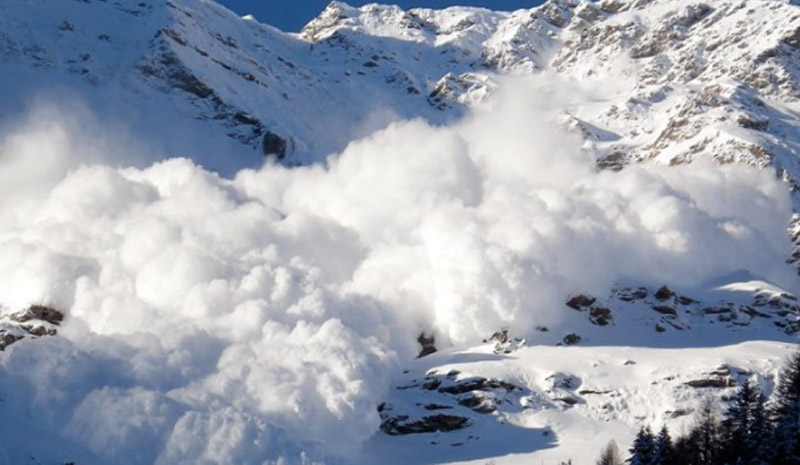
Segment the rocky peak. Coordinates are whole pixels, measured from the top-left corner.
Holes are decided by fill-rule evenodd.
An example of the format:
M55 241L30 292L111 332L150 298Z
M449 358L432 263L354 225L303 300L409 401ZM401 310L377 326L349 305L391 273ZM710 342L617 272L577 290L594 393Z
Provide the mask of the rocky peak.
M339 28L344 26L344 22L348 19L358 17L360 13L359 10L342 2L332 1L321 13L320 15L308 23L301 31L301 36L305 39L314 42L324 39L329 36Z

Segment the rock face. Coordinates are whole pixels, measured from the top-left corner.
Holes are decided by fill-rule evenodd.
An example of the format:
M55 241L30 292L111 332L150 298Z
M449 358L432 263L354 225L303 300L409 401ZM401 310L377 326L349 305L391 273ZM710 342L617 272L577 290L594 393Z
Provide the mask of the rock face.
M419 355L418 353L418 358L424 357L431 354L435 353L437 350L435 344L435 337L432 335L427 335L424 331L418 336L417 341L420 345L421 349Z
M288 147L287 140L272 132L268 131L264 134L262 145L263 152L265 156L274 156L282 160L287 154L287 149Z
M567 300L566 305L571 308L583 312L588 312L590 321L594 324L600 326L605 326L613 322L613 313L611 309L604 305L599 303L597 298L581 294L571 297ZM564 343L571 344L579 342L580 338L571 337L567 338L565 336Z
M210 2L175 1L61 2L46 15L33 14L25 0L9 0L0 19L0 62L11 77L40 69L57 82L79 81L143 101L153 102L176 118L204 126L208 132L237 140L245 151L276 155L288 164L322 160L361 133L374 108L391 108L400 118L419 117L441 124L491 96L497 87L497 73L527 75L544 71L562 74L569 79L592 80L597 104L588 109L564 108L565 126L576 133L596 155L599 167L617 170L629 163L652 159L665 164L684 164L705 156L721 163L744 163L773 169L795 187L800 179L798 132L794 107L800 99L800 7L790 2L703 0L604 1L550 0L538 7L509 13L474 8L406 9L373 4L358 8L334 1L298 35L289 35L236 16ZM125 24L136 21L136 27L107 30L104 23ZM606 86L606 78L620 85ZM103 24L91 18L108 18Z
M424 417L420 419L409 421L408 416L403 415L395 417L389 417L383 421L380 428L385 433L391 435L402 435L426 433L441 432L448 432L465 428L471 423L468 418L453 415L439 414Z
M490 414L512 399L517 399L527 391L511 382L478 376L465 376L454 369L444 374L433 371L421 379L412 379L409 384L397 386L395 390L406 392L410 395L424 395L430 401L423 405L418 403L412 408L402 408L389 403L383 403L377 408L382 421L380 428L384 433L391 435L403 435L427 433L446 432L468 428L476 422L475 414ZM447 410L447 414L430 412Z
M51 307L39 305L33 305L26 309L0 316L0 351L4 350L13 343L28 337L36 338L44 336L52 336L57 334L57 330L64 318L64 313Z

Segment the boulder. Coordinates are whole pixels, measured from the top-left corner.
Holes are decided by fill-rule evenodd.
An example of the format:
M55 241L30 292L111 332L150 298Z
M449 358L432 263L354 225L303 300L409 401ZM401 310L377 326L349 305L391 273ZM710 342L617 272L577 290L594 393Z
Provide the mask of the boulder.
M657 291L654 295L656 299L662 301L670 299L676 294L670 289L665 285L660 288Z
M279 160L285 157L287 153L287 140L284 138L268 130L264 135L262 144L263 154L266 156L276 156Z

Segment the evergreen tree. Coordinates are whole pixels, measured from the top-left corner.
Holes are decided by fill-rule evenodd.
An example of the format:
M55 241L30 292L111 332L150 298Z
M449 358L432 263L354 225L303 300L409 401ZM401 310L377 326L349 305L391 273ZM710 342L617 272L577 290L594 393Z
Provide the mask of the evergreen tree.
M777 465L795 465L800 464L800 352L797 352L786 364L780 375L770 417L774 430L772 437L772 445L770 463Z
M722 423L722 436L723 443L722 452L725 464L751 464L756 456L756 451L753 447L752 441L753 415L759 395L757 388L751 383L747 382L737 391L730 405L726 411Z
M681 465L704 465L701 461L700 438L699 429L693 428L689 433L682 436L676 440L673 448L674 458L674 462L673 463Z
M650 465L653 459L655 443L653 434L649 426L645 426L640 429L630 450L631 455L627 461L631 465Z
M672 465L674 462L674 448L672 440L665 425L664 425L655 439L654 448L654 455L651 462L651 465Z
M714 402L711 398L707 398L702 404L700 408L698 422L694 429L697 437L699 452L698 461L704 465L722 465L722 430Z
M596 465L623 465L623 461L618 447L615 441L612 440L603 450L600 457L596 463Z
M771 448L772 430L767 411L766 404L767 399L759 389L752 412L752 422L750 434L748 440L747 447L753 454L751 463L755 465L766 463Z

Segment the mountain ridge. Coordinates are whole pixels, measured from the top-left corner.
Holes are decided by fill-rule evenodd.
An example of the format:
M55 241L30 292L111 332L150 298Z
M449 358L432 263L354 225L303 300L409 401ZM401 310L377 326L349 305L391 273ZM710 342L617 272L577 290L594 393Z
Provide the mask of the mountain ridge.
M296 35L233 14L209 0L84 0L72 2L9 0L0 17L0 76L9 88L9 100L0 103L1 155L30 155L30 164L0 165L12 187L0 204L0 375L0 420L15 444L0 443L0 461L104 463L461 463L491 460L512 465L533 460L590 462L610 437L630 438L643 417L681 429L703 395L723 397L748 378L771 390L779 360L795 347L800 321L796 277L784 261L800 258L800 89L800 8L792 1L552 0L537 8L507 12L461 7L436 10L333 3ZM138 159L71 158L39 185L35 176L50 150L82 151L47 114L30 118L47 129L15 134L13 125L36 96L75 95L62 104L80 133L86 121L70 113L84 104L102 135L114 122L130 128L130 139L153 145ZM102 150L128 152L119 141Z

